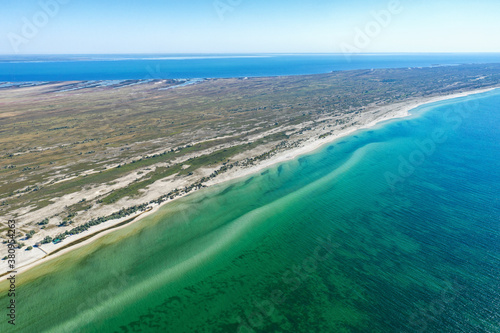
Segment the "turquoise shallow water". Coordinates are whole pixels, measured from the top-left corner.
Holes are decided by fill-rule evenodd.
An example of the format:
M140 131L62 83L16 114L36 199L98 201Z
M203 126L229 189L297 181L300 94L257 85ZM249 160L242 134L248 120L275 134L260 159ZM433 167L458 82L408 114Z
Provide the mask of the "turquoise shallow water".
M342 139L311 154L271 168L251 177L203 190L165 206L158 214L111 234L20 277L16 331L23 332L402 332L498 332L500 328L500 173L500 91L432 104L415 110L413 117L387 122ZM29 277L35 274L44 275L34 281ZM6 321L1 321L0 330L7 329ZM8 301L2 294L0 305Z

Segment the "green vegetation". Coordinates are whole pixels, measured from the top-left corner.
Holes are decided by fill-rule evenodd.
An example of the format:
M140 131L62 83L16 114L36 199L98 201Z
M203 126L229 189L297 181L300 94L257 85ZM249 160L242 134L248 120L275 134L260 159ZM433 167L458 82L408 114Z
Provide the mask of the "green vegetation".
M43 225L47 225L49 220L50 219L46 218L41 221L42 222L37 223L37 224L42 226Z
M0 215L11 218L10 213L29 208L33 211L51 205L62 197L103 185L112 185L135 172L136 177L118 188L95 196L86 194L40 221L26 221L26 238L31 239L36 231L29 228L66 228L57 239L86 230L91 226L113 218L123 217L145 209L147 203L124 208L112 215L89 221L81 221L82 212L98 206L115 204L123 198L140 198L141 192L157 181L169 177L194 176L202 168L212 167L213 173L198 180L186 188L171 190L152 202L160 202L203 186L204 182L233 167L252 164L298 144L297 135L307 135L313 128L326 127L320 138L333 134L336 129L327 126L350 126L354 116L369 112L370 108L415 98L495 86L500 82L500 64L424 68L361 70L302 76L240 79L210 79L195 85L169 90L158 90L158 81L111 90L106 88L61 92L76 83L54 83L36 87L0 89ZM252 157L240 157L253 148L256 152ZM53 216L57 224L48 225ZM325 124L325 116L334 120ZM42 240L47 243L53 240L49 237ZM257 150L265 145L267 149Z
M89 229L92 226L98 225L102 223L110 220L117 219L128 216L137 212L138 211L145 211L147 208L147 204L142 204L144 205L134 206L126 209L122 209L119 211L108 216L95 219L93 219L90 221L72 229L64 232L57 235L54 240L64 240L67 236L72 235L78 234ZM53 240L48 236L44 241L44 242L48 243Z
M44 238L41 242L42 244L46 244L52 242L52 237L48 236Z

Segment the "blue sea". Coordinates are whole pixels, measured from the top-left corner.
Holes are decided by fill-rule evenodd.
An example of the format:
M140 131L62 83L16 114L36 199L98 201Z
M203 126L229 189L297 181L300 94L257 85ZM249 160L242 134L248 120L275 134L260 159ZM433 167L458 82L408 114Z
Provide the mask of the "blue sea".
M164 206L159 212L18 276L16 332L291 332L405 332L500 332L500 90L490 92L426 105L413 110L411 117L388 121L337 140L312 153L272 167L247 177L201 190ZM6 293L1 292L0 304L7 304ZM1 320L0 331L6 330L6 320ZM0 291L9 288L4 280L0 285Z
M332 71L380 68L398 68L444 66L477 63L500 63L500 54L491 53L489 54L368 54L347 56L340 54L293 54L289 55L279 54L219 55L210 54L202 55L183 54L165 55L60 55L0 56L0 82L66 81L71 80L117 80L140 79L178 79L277 76L327 73Z

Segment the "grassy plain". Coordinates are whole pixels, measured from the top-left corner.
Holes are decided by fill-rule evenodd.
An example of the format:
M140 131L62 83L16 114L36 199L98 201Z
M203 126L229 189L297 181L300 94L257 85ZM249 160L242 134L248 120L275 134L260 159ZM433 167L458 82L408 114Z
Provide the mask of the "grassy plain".
M237 162L244 164L256 158L265 158L273 151L295 146L316 128L323 128L322 137L354 124L359 117L377 107L424 97L442 95L495 86L500 83L500 65L468 65L427 68L360 70L317 75L236 79L208 79L196 84L165 90L159 89L175 85L172 81L157 80L134 85L115 87L111 86L69 90L82 82L54 82L31 87L0 88L0 231L4 238L7 218L21 219L21 232L35 230L34 243L55 230L62 231L85 222L90 216L147 201L143 198L153 184L169 179L185 178L201 184L206 174ZM44 218L50 219L48 225L37 225Z

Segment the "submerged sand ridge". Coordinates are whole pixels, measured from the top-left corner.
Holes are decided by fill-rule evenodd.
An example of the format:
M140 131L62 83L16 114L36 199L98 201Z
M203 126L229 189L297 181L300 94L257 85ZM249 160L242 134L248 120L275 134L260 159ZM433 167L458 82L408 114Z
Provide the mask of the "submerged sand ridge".
M493 201L500 183L493 166L500 153L495 148L500 133L494 131L488 136L481 135L483 128L493 128L500 118L494 110L500 101L498 90L480 95L430 104L410 112L412 116L386 122L343 138L314 152L239 179L216 185L164 205L155 213L94 240L86 246L76 246L64 255L19 274L19 312L31 320L19 320L19 328L60 332L77 331L156 330L181 332L211 330L256 330L335 331L341 328L369 331L375 326L381 331L411 331L419 327L410 318L424 307L439 304L449 309L430 323L432 331L455 331L465 327L472 332L488 327L482 322L470 322L468 318L480 316L488 324L495 307L490 298L495 295L495 256L491 256L499 207L485 204ZM407 156L418 148L418 143L428 138L437 127L448 133L448 140L393 192L383 175L388 171L398 172L399 156ZM458 129L447 115L460 113L465 109L474 110ZM262 314L262 321L252 321L251 313ZM327 249L317 248L325 243L333 250L328 258ZM271 304L279 317L268 315ZM464 301L475 306L464 307Z
M16 243L19 268L99 231L97 237L116 224L151 213L146 211L207 186L248 175L263 168L308 152L351 132L384 120L407 115L408 109L437 98L449 98L458 93L467 93L497 86L500 81L500 64L426 68L359 70L316 75L238 79L206 79L194 85L183 85L174 80L148 80L117 85L113 82L48 82L38 85L1 85L0 90L0 140L4 154L0 160L0 237L6 240L7 220L16 220ZM7 255L7 247L0 247L0 257ZM0 268L4 269L5 261L0 261Z
M386 120L404 117L408 115L408 111L421 105L447 99L461 97L490 90L492 88L443 96L431 97L375 108L359 118L350 126L338 131L338 133L320 138L326 131L321 128L316 128L307 134L313 133L310 138L305 137L297 138L301 143L292 148L284 149L268 158L253 165L236 166L205 182L205 187L226 181L248 176L274 164L289 160L312 151L328 143L362 128L367 128ZM98 238L103 236L117 228L123 227L127 224L141 221L143 217L153 214L163 205L179 197L185 196L188 192L181 192L173 198L159 204L153 203L149 205L146 211L103 223L77 235L68 237L63 242L55 244L51 243L41 245L30 251L18 251L17 266L19 273L46 261L93 241ZM243 159L251 157L253 152L249 151L241 154L238 158ZM7 262L3 260L1 270L8 272ZM203 170L205 177L213 173L213 169ZM260 147L256 151L261 154L266 148ZM54 230L51 235L55 236L58 230ZM189 183L189 175L184 182Z

